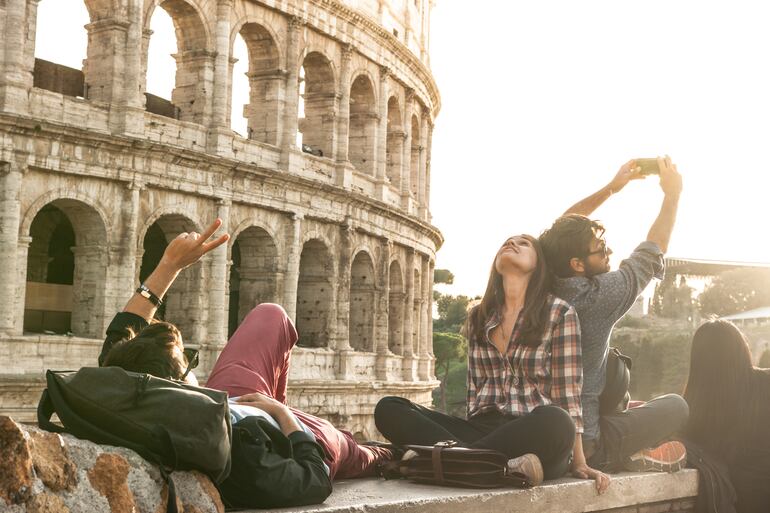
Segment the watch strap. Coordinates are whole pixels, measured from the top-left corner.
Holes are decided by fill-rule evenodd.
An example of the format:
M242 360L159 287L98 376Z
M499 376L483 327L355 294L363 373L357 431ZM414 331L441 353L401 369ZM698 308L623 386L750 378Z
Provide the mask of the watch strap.
M163 302L162 299L155 294L145 285L141 284L136 290L136 292L145 298L158 308Z

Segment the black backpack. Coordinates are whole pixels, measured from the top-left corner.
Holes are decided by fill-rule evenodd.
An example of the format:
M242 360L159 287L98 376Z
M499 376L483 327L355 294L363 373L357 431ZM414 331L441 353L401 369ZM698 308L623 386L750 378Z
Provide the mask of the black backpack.
M77 371L46 371L47 386L38 405L38 422L41 428L56 432L67 432L79 438L102 444L125 447L133 450L145 459L158 465L169 487L168 512L176 512L176 500L173 482L168 476L168 470L197 470L206 474L216 483L223 481L230 473L231 459L232 431L226 393L155 377L148 374L130 372L117 367L85 367ZM57 414L65 429L50 422L53 413Z

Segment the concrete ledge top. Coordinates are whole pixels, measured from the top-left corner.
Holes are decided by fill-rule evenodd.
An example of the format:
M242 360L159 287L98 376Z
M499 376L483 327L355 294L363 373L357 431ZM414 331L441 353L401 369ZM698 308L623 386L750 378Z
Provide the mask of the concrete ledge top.
M596 493L593 481L566 478L552 481L531 489L510 489L478 490L422 485L400 480L361 479L335 482L333 494L321 505L258 511L270 511L284 513L384 513L415 511L422 513L511 513L516 512L539 513L553 512L566 513L579 513L610 510L629 506L679 500L697 496L697 471L687 469L672 474L658 473L626 473L613 475L609 489L602 496Z

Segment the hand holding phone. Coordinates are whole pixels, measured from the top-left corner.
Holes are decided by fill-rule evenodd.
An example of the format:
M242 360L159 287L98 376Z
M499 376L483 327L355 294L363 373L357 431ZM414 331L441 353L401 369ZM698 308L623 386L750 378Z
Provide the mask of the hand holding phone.
M644 176L653 175L660 175L660 170L658 160L657 158L639 158L634 160L635 165L640 175Z

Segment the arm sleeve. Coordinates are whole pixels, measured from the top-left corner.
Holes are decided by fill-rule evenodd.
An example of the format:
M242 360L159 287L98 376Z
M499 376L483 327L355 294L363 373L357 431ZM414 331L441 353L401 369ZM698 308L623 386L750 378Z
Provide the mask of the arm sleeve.
M475 354L475 343L472 339L469 339L468 355L467 386L466 409L466 417L470 417L472 408L475 406L477 395L477 385L476 381L477 365Z
M127 339L129 335L129 328L136 333L147 327L149 323L142 317L132 313L126 312L119 312L113 319L107 329L106 335L98 361L99 366L102 366L107 355L112 347L118 342Z
M582 387L583 370L581 353L580 330L578 318L574 308L570 306L559 317L552 331L551 350L551 373L552 377L551 390L551 400L553 404L560 407L568 413L575 423L577 433L583 433L583 423L581 402L580 398Z
M663 254L660 248L655 243L647 241L640 244L629 257L621 262L618 270L598 275L592 278L593 283L592 289L593 301L601 311L607 312L614 322L621 318L633 305L637 298L644 290L653 278L662 279L664 271Z

